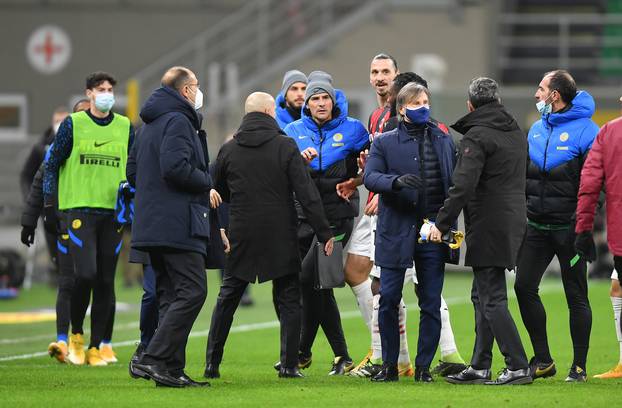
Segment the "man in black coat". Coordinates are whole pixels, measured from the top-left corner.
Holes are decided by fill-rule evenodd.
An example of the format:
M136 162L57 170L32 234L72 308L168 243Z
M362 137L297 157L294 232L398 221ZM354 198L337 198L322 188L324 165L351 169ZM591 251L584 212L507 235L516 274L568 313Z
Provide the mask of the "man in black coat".
M127 179L135 188L135 217L132 230L132 247L148 252L156 278L156 291L160 308L159 326L146 351L134 368L161 385L173 387L204 386L210 384L196 382L185 375L185 348L190 330L207 296L207 284L205 266L210 228L209 221L209 193L212 183L208 170L207 142L205 133L201 128L201 116L196 112L201 106L203 97L195 74L183 67L173 67L167 71L162 79L162 87L154 91L145 103L140 114L145 124L142 129L140 142L131 151L127 166Z
M205 377L214 378L219 376L218 367L222 359L224 346L232 323L234 313L249 282L273 280L274 294L281 326L281 348L279 377L303 377L298 368L298 353L301 327L300 288L299 278L301 267L297 235L297 217L294 202L294 193L313 229L327 254L332 253L333 239L331 230L326 218L319 193L312 180L295 142L284 134L275 120L275 101L267 93L255 92L247 98L245 106L246 115L233 139L224 145L219 152L214 173L216 189L224 201L230 203L229 226L230 252L221 288L212 317L207 348Z
M484 383L491 385L532 383L527 358L516 327L508 308L505 269L513 269L525 229L526 205L524 190L526 181L527 143L525 136L514 119L500 103L497 82L488 78L476 78L470 83L468 106L470 112L451 127L464 135L459 151L459 159L453 175L453 184L444 203L436 218L436 226L431 229L430 240L441 243L441 235L448 233L452 224L464 207L467 248L465 265L473 267L474 275L472 296L476 317L476 339L471 364L463 372L447 377L447 381L458 384ZM490 370L492 362L492 349L494 339L505 358L506 367L495 381L490 380Z

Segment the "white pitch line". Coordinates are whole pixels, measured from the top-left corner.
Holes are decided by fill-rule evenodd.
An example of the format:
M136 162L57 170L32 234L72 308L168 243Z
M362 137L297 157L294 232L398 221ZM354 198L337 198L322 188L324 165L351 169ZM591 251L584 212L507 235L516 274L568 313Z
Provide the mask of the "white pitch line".
M46 334L44 335L35 335L26 337L16 338L10 338L0 339L0 345L13 344L28 342L37 342L35 341L50 339L54 335ZM139 328L139 322L133 322L131 323L127 323L115 325L114 330L115 332ZM90 333L90 330L85 330L84 333L86 334Z
M264 322L238 325L231 328L230 332L233 333L247 332L265 329L278 328L280 324L278 320ZM40 357L48 355L48 352L36 352L33 353L9 356L4 357L0 357L0 362L28 359ZM470 296L468 297L455 297L445 299L448 304L462 304L470 302ZM542 293L560 291L561 287L558 285L543 285L539 292ZM352 310L341 313L341 318L346 319L353 318L361 315L359 310ZM114 342L114 347L122 347L135 345L139 340L127 340L129 341ZM195 332L191 332L189 338L208 336L210 330L202 330ZM417 304L408 304L407 308L417 308ZM508 297L515 298L513 290ZM1 339L5 341L10 339Z

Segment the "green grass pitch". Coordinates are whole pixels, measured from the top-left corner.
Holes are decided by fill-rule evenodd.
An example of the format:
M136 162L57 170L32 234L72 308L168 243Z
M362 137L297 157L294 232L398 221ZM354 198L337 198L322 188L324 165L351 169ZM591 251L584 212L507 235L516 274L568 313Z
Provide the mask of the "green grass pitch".
M568 311L559 278L550 278L543 281L541 293L548 312L549 340L559 373L553 378L536 381L533 385L508 387L460 386L447 384L441 378L431 384L417 384L407 377L394 384L373 384L368 379L327 376L333 357L323 334L319 332L314 348L313 363L302 380L280 380L272 367L279 354L278 328L272 306L270 284L252 285L252 293L256 303L252 308L238 308L221 367L221 379L211 381L212 387L205 389L156 389L151 381L130 379L126 364L134 350L134 342L138 337L138 319L141 290L118 288L117 297L124 310L118 312L113 341L120 363L106 367L80 367L60 365L43 353L54 336L54 322L19 324L0 324L0 406L9 407L43 406L48 407L129 407L242 406L385 407L396 406L453 407L489 406L590 407L619 405L622 380L599 380L590 378L587 384L567 384L563 381L573 359L568 324ZM587 369L590 376L608 370L618 361L618 351L609 296L609 281L590 281L590 296L594 321ZM444 293L449 304L453 328L460 351L467 360L470 356L474 338L473 310L469 300L471 273L466 271L447 274ZM211 313L218 290L218 273L210 270L208 299L195 325L187 350L187 373L199 379L203 374L206 339ZM358 362L367 352L371 340L349 288L335 290L351 355ZM0 302L0 312L9 312L53 308L55 292L39 285L15 300ZM418 314L412 284L403 290L408 307L408 329L411 358L415 356ZM530 357L532 351L518 312L516 301L510 288L510 307ZM503 360L495 348L494 371L503 368Z

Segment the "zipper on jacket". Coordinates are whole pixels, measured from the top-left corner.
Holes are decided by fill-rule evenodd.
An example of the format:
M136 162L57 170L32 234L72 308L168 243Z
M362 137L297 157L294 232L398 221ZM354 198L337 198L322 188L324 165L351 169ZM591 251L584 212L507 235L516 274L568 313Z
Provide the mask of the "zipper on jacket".
M318 125L319 137L320 137L319 150L318 154L319 158L319 167L320 177L323 171L322 164L322 148L324 140L323 132L322 131L320 125Z
M546 170L546 165L548 152L548 148L549 144L553 131L553 127L551 125L550 128L545 146L543 163L542 176L542 180L540 186L540 208L543 213L544 209L544 193L546 181L548 177L548 174Z

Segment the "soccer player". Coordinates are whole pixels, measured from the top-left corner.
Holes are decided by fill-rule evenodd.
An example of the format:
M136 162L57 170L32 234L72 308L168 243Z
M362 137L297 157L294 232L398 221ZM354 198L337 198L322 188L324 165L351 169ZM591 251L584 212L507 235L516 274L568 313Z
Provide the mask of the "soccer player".
M86 95L90 102L89 110L71 114L61 125L49 153L45 168L43 189L45 200L44 211L47 217L56 212L56 200L66 222L69 248L75 268L75 282L71 300L71 314L72 334L69 339L68 360L77 365L105 366L110 356L102 355L99 350L111 351L111 347L103 342L111 333L109 321L114 309L114 279L117 259L121 246L121 228L116 224L113 213L120 181L125 180L125 167L134 132L128 118L112 112L116 81L109 73L96 72L86 77ZM92 293L93 297L91 312L91 337L87 353L83 349L83 323Z
M380 268L374 267L374 238L377 218L378 196L370 192L364 213L355 229L348 251L345 269L346 279L356 296L358 305L371 333L371 350L353 371L351 375L371 377L378 373L382 367L382 353L378 322ZM396 96L406 84L414 82L427 88L427 82L417 74L411 72L399 73L395 59L387 54L381 53L373 58L370 65L370 83L375 89L379 107L369 116L368 129L372 139L379 134L396 128L398 123L395 105ZM441 360L431 373L444 376L462 371L466 366L456 346L446 302L441 297L441 309L442 327L440 344ZM401 342L398 367L401 376L412 376L414 372L409 356L406 330L400 330ZM406 306L402 300L400 306L399 323L402 328L406 328L407 314ZM417 284L414 268L409 268L406 273L405 283L413 281ZM432 122L445 133L450 134L446 125L431 118ZM368 300L369 292L367 288L371 289L372 302ZM353 185L363 181L359 178ZM372 278L370 285L368 275Z
M620 358L618 364L612 369L607 372L593 376L600 379L622 378L622 330L621 323L622 301L622 290L620 286L620 271L622 271L622 229L620 223L622 219L622 206L619 198L622 185L618 176L622 170L622 163L619 158L621 153L622 119L617 118L604 125L600 130L584 165L582 170L578 196L577 209L575 249L586 261L594 261L596 257L596 251L592 233L595 210L603 188L605 192L607 230L607 242L614 259L615 268L611 277L612 281L610 295L613 308L616 333L620 348Z
M55 309L56 313L56 341L51 342L48 346L48 354L62 364L66 362L68 351L68 334L70 322L70 302L74 281L74 268L72 259L68 251L68 242L69 238L64 229L56 228L52 233L56 240L55 245L58 251L57 260L59 269L58 286ZM32 181L21 220L22 227L21 240L27 247L34 243L35 231L38 219L44 207L43 186L43 178L45 163L42 162ZM73 113L88 110L90 105L87 99L83 99L74 104Z

